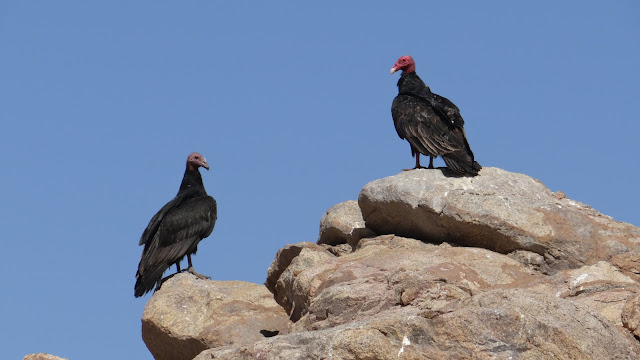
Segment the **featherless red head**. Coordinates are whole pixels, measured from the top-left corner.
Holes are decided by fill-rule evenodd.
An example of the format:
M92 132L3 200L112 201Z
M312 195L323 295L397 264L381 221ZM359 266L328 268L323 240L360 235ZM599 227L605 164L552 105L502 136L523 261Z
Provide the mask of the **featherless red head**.
M191 171L196 170L200 167L202 167L208 170L210 169L205 157L195 151L188 156L187 162L187 166Z
M407 55L406 55L399 58L391 69L391 74L392 74L397 71L401 70L407 73L410 73L415 71L415 62L411 56Z

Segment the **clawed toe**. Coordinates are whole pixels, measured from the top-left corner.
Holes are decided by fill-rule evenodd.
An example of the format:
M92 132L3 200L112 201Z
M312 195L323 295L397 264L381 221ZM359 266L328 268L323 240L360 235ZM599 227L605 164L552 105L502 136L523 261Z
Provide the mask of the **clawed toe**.
M201 279L211 279L210 277L199 273L194 270L193 267L189 267L186 271Z

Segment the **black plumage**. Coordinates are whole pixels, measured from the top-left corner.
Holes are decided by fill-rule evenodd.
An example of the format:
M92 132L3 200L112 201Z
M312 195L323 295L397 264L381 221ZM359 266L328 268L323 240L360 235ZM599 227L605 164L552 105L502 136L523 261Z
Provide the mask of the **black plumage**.
M420 165L419 156L422 154L430 157L429 168L433 168L433 158L441 155L448 168L459 174L468 175L477 175L482 166L474 160L474 156L467 141L464 129L464 121L457 106L447 99L431 91L415 72L415 61L409 56L404 56L399 59L391 70L391 73L402 69L402 74L398 82L398 88L399 92L392 104L392 116L396 130L400 138L407 140L410 144L412 154L416 159L416 164L414 168L425 168Z
M217 205L215 199L207 194L199 171L199 167L209 168L205 158L197 153L191 153L188 158L185 173L177 195L155 214L142 234L139 245L144 247L136 275L135 296L139 297L152 290L160 287L163 273L174 263L180 273L180 261L187 255L189 267L188 271L201 278L208 278L193 271L191 255L196 253L198 243L212 233L217 217Z

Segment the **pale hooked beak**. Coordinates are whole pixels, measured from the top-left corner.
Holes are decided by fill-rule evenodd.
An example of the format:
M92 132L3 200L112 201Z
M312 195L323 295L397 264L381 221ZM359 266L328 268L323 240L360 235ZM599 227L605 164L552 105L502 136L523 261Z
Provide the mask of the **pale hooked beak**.
M392 67L390 71L390 74L392 74L398 70L394 67Z

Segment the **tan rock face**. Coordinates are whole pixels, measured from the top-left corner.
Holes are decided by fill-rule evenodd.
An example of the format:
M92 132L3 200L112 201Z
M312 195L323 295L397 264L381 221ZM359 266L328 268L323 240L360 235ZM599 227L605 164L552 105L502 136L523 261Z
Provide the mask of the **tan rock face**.
M632 251L616 255L611 259L611 263L618 268L625 274L636 281L640 281L640 251Z
M611 295L612 284L634 287L636 284L610 264L603 262L577 269L560 272L552 277L536 272L509 257L483 249L452 247L446 244L434 245L396 236L382 236L361 241L354 253L315 263L309 268L296 267L299 283L294 279L292 287L304 293L308 304L295 326L296 333L264 339L249 345L223 347L204 351L195 359L510 359L637 359L640 354L640 344L627 332L608 319L593 299L586 301L580 296ZM635 305L627 305L630 328L639 324ZM326 250L309 246L306 251L312 248L321 253Z
M640 339L640 295L636 295L629 298L623 308L622 311L621 319L624 327L628 329L636 338Z
M276 290L275 295L278 299L305 298L297 305L301 315L295 326L296 331L310 331L324 337L338 336L317 332L321 329L340 332L339 341L328 344L319 338L314 346L339 352L344 359L388 358L360 344L360 336L371 339L378 337L376 350L396 356L407 333L409 343L402 355L421 359L421 354L439 354L436 358L514 356L526 359L555 357L568 359L615 354L621 358L632 359L640 348L616 327L627 299L637 291L637 283L607 262L601 262L577 269L562 271L550 278L507 256L484 249L453 247L447 244L435 245L397 236L387 235L360 241L355 252L337 257L329 257L325 249L304 242L293 247L306 247L306 258L323 258L322 262L300 261L311 265L307 268L297 266L287 281L289 290L301 291L283 298ZM290 335L262 341L255 346L276 350L288 346L301 346L299 338ZM423 318L415 328L398 328L397 322L404 322L410 318ZM620 340L601 348L600 342L611 337ZM239 354L227 355L211 351L218 358L232 358ZM427 346L418 339L428 339L436 344ZM257 352L243 347L249 353L257 356ZM284 308L293 308L291 304L283 303ZM344 334L354 334L354 340Z
M192 359L205 349L228 345L237 345L254 342L264 338L264 334L279 333L286 333L289 326L288 316L281 307L276 304L271 294L264 286L240 281L219 281L201 280L188 273L181 273L166 281L148 302L145 308L142 319L142 337L155 359Z
M621 317L622 311L629 298L640 292L640 284L622 273L618 268L607 262L601 261L593 265L586 266L576 269L560 271L552 276L544 278L542 282L531 286L535 289L553 294L557 297L586 305L590 308L597 311L615 325L622 326Z
M509 290L491 290L473 297L467 306L457 311L433 319L431 324L434 330L432 334L436 343L457 346L467 349L483 358L502 358L543 359L547 358L570 359L632 359L638 356L640 348L639 344L622 335L618 329L599 314L588 307L558 298L550 294L518 289Z
M454 311L432 317L426 317L411 306L397 308L382 312L377 316L321 330L302 332L262 340L251 345L205 350L196 359L407 359L568 359L637 359L640 349L635 341L622 335L615 326L587 307L548 294L516 289L494 289L478 294Z
M383 236L361 241L356 252L338 257L328 255L325 249L308 247L305 257L323 259L316 262L302 261L283 273L282 287L273 289L276 299L286 309L296 309L297 313L292 319L296 321L305 316L297 325L309 330L326 328L376 314L393 306L413 304L426 311L447 311L441 308L470 297L475 291L492 286L508 286L513 283L534 281L535 273L511 258L484 249L451 247L445 244L437 246L410 239L392 236ZM293 304L291 299L305 299ZM281 295L280 291L288 291L286 296ZM302 268L299 263L310 264Z
M505 254L519 250L526 250L543 256L545 262L540 268L549 274L559 270L591 264L631 250L640 250L640 229L629 224L618 222L597 212L588 206L552 193L540 182L523 174L511 173L495 168L484 168L478 177L451 178L443 176L441 171L418 170L405 172L367 184L360 193L359 203L367 227L379 234L394 234L431 242L445 241L466 246L477 246Z

